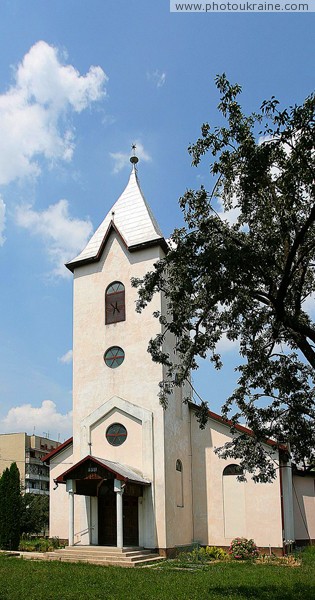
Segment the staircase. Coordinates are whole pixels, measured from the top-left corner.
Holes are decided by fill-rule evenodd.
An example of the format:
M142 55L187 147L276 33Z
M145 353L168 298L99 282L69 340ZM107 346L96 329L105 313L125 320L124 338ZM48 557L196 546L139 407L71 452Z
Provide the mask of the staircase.
M154 553L150 550L146 550L142 548L128 547L122 548L103 546L70 546L52 552L48 552L41 556L41 560L55 560L65 562L78 562L91 563L104 566L109 565L113 565L127 567L144 566L160 562L165 559L156 553ZM25 552L23 559L28 558ZM36 558L30 556L29 558Z

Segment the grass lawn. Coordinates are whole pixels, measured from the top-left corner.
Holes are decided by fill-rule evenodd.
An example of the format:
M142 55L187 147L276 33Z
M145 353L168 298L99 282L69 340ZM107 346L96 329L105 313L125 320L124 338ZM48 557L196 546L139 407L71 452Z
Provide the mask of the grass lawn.
M0 557L0 600L148 600L152 599L169 600L181 599L188 600L315 600L315 552L306 552L302 566L294 567L241 563L215 563L198 570L175 570L166 567L162 569L152 568L136 568L126 569L115 567L105 567L82 564L70 564L54 562L35 562L16 558Z

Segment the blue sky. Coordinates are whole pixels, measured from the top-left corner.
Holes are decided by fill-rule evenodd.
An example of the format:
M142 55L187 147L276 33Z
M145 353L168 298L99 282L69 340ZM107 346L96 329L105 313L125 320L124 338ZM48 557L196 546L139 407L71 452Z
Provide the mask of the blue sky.
M219 123L214 78L216 74L226 72L230 80L243 86L242 104L247 111L255 110L265 98L275 95L286 106L302 100L314 89L314 14L187 14L169 13L169 0L0 0L0 245L1 298L0 355L0 431L44 432L62 440L71 434L72 276L62 265L79 252L126 185L130 168L128 159L132 142L137 142L141 186L166 237L182 222L177 200L187 187L211 186L206 159L198 169L191 167L187 147L197 139L202 122ZM223 398L232 388L231 366L235 357L235 348L223 348L226 370L215 374L207 364L194 377L194 386L217 412Z

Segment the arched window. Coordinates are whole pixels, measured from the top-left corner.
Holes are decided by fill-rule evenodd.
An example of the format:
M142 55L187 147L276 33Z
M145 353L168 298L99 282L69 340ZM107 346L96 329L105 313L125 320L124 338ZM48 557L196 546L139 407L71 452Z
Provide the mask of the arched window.
M182 462L178 459L177 458L176 465L176 471L182 472Z
M125 320L125 288L123 284L119 281L115 281L110 284L107 288L105 294L105 323L108 324L114 323Z
M237 475L238 476L243 475L243 469L239 466L241 465L234 464L230 464L225 467L223 471L223 476L233 475Z
M180 459L176 459L176 503L177 507L183 507L184 505L183 492L183 468L182 463Z
M243 470L238 464L229 464L224 468L222 480L223 490L224 527L225 531L225 537L230 538L246 536L246 522L245 499L245 483L238 481L238 476L243 475Z

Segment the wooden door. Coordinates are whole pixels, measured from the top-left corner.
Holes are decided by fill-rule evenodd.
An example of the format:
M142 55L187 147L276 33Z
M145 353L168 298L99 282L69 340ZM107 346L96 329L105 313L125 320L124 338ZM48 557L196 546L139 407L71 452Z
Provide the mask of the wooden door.
M106 546L117 546L117 541L116 503L116 493L112 490L101 487L101 493L98 498L98 544ZM123 494L123 546L139 546L138 521L138 497Z
M108 489L106 493L99 495L98 502L98 544L106 546L117 546L117 535L116 512L116 495L114 491Z
M138 497L130 496L123 494L123 530L124 546L139 546L138 519Z

